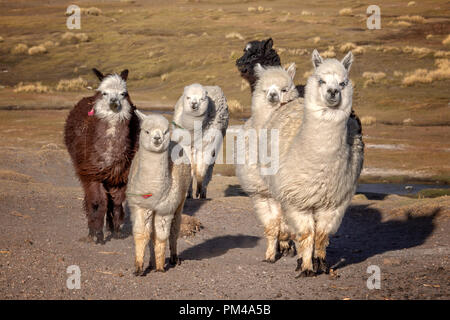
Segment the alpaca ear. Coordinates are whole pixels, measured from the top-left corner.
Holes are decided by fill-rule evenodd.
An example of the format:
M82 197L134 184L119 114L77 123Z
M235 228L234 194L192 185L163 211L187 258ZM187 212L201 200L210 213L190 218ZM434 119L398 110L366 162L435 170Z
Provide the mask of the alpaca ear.
M120 77L125 81L127 81L128 73L129 72L128 69L123 70L120 74Z
M350 70L350 68L353 62L353 55L351 51L349 51L347 55L343 58L341 62L347 71L348 73Z
M260 65L262 64L257 63L254 67L254 74L256 74L259 78L259 75L263 72L264 72L265 69Z
M135 113L141 122L146 118L146 115L138 110L137 108L135 111Z
M92 70L99 80L102 81L104 78L105 77L98 69L94 68Z
M273 45L273 41L272 38L270 38L266 40L264 46L265 51L270 51L268 50L272 49Z
M321 64L323 63L323 60L319 53L315 48L312 54L312 62L314 67L316 68Z
M296 65L297 64L293 63L286 69L288 70L286 70L289 75L290 76L293 81L296 73Z

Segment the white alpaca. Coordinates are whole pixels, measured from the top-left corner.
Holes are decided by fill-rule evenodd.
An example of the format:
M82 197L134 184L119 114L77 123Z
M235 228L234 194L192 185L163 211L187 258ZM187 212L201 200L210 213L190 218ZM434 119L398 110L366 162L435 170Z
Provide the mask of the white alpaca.
M294 63L286 70L281 67L261 67L258 63L255 67L255 73L258 79L256 83L252 98L252 115L246 122L243 128L246 139L245 149L237 152L246 155L245 164L236 164L236 172L242 187L250 196L257 216L264 226L264 231L267 241L267 248L264 261L275 262L277 253L277 244L282 253L295 252L295 248L290 240L289 231L282 217L280 204L269 192L266 177L262 174L259 159L258 141L261 130L266 128L266 122L280 111L288 106L294 109L300 105L297 98L298 93L293 82L296 68ZM280 152L286 148L280 144ZM252 161L251 156L253 155L256 162Z
M190 135L191 154L190 155L192 167L193 186L196 187L196 197L202 198L206 198L207 187L211 179L215 160L220 150L228 126L229 112L226 98L220 87L216 86L203 86L199 84L192 84L184 88L184 92L175 105L174 117L172 122L174 130L179 129L188 131ZM188 193L188 197L192 197L192 184Z
M128 204L131 212L131 216L135 246L135 275L142 274L145 249L151 237L154 245L156 267L156 271L164 271L166 241L169 237L170 255L170 264L179 264L177 253L177 240L180 227L182 210L191 179L189 161L183 151L176 154L179 158L173 159L172 150L182 150L178 145L170 140L169 122L163 117L159 115L151 115L147 116L137 110L136 111L141 123L141 129L139 141L139 150L135 156L130 170L127 191Z
M350 117L352 104L352 85L348 75L354 56L349 52L340 63L337 59L323 60L315 49L312 56L315 73L307 80L304 109L302 119L297 119L295 127L285 126L281 129L296 133L285 155L281 154L279 173L269 178L269 190L280 201L284 216L290 228L296 233L299 244L299 257L297 269L301 270L299 276L309 276L321 272L327 272L325 257L330 235L337 231L346 210L355 192L362 167L364 146L359 125L356 119ZM268 128L279 126L274 119L267 124Z

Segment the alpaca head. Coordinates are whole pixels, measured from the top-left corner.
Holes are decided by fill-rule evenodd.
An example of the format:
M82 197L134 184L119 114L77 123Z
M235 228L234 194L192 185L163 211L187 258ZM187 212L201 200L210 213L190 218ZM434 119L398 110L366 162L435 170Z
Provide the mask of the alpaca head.
M170 142L170 136L169 123L167 119L160 115L155 114L147 115L144 114L138 110L135 110L135 112L138 117L140 121L140 126L141 130L140 132L139 141L140 147L148 151L156 153L161 153L167 150Z
M295 62L293 63L286 69L280 66L276 67L262 67L259 63L255 67L255 73L258 79L256 83L254 98L262 102L261 99L263 100L264 104L273 107L277 107L286 103L298 97L298 92L295 87L293 80L295 76L296 68Z
M236 61L236 65L241 74L241 76L248 80L252 85L256 80L254 72L254 66L258 63L264 66L281 66L280 59L277 53L273 48L273 41L270 37L269 39L260 41L251 41L245 46L243 55L238 59Z
M198 84L192 84L185 87L183 95L183 113L195 117L200 117L206 114L208 107L209 102L206 89L202 85Z
M131 115L131 106L128 94L126 82L128 74L128 70L121 71L120 75L116 74L104 75L96 69L92 69L101 82L97 90L100 94L94 107L96 117L103 118L110 120L116 119L121 120L130 119Z
M312 55L312 62L315 68L314 73L309 77L306 89L305 98L312 103L308 104L310 108L314 108L328 112L339 111L350 112L352 100L352 84L349 78L349 73L353 60L353 56L350 51L341 61L334 59L327 59L325 61L315 49Z

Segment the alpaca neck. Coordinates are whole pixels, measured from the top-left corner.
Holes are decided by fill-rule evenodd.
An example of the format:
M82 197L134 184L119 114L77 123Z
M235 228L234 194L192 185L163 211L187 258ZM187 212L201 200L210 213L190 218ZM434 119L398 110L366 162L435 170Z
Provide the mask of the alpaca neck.
M314 154L316 158L318 154L323 155L332 154L347 146L346 140L347 138L347 123L348 117L324 117L322 113L327 111L315 111L305 105L303 121L298 137L298 141L302 146L302 150L315 150L311 153L306 152L303 154Z
M252 104L252 111L253 127L258 128L262 128L264 125L270 118L273 112L276 108L267 104L267 102L263 101L260 102L256 101Z
M176 124L180 126L182 126L181 127L190 131L193 131L195 128L195 124L201 123L201 127L203 127L204 121L206 117L204 115L200 116L193 116L188 114L184 114L180 117L179 122L181 122Z
M158 200L165 196L171 185L171 181L169 178L169 155L168 151L160 153L152 152L146 150L141 146L137 156L139 157L139 166L138 170L139 174L138 178L139 180L138 186L139 192L146 193L153 193L153 199Z

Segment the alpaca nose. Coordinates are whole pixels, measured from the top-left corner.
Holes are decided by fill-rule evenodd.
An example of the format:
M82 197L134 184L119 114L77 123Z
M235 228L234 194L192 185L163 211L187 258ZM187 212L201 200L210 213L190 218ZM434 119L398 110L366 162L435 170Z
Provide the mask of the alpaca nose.
M162 141L162 139L160 135L158 134L154 136L153 139L155 143L156 144L160 144Z
M330 95L333 99L339 92L339 90L337 89L328 89L327 91Z
M277 101L279 100L278 95L278 93L276 92L270 92L269 95L269 100L272 101Z
M197 101L193 101L191 105L192 109L195 110L198 108L198 102Z

